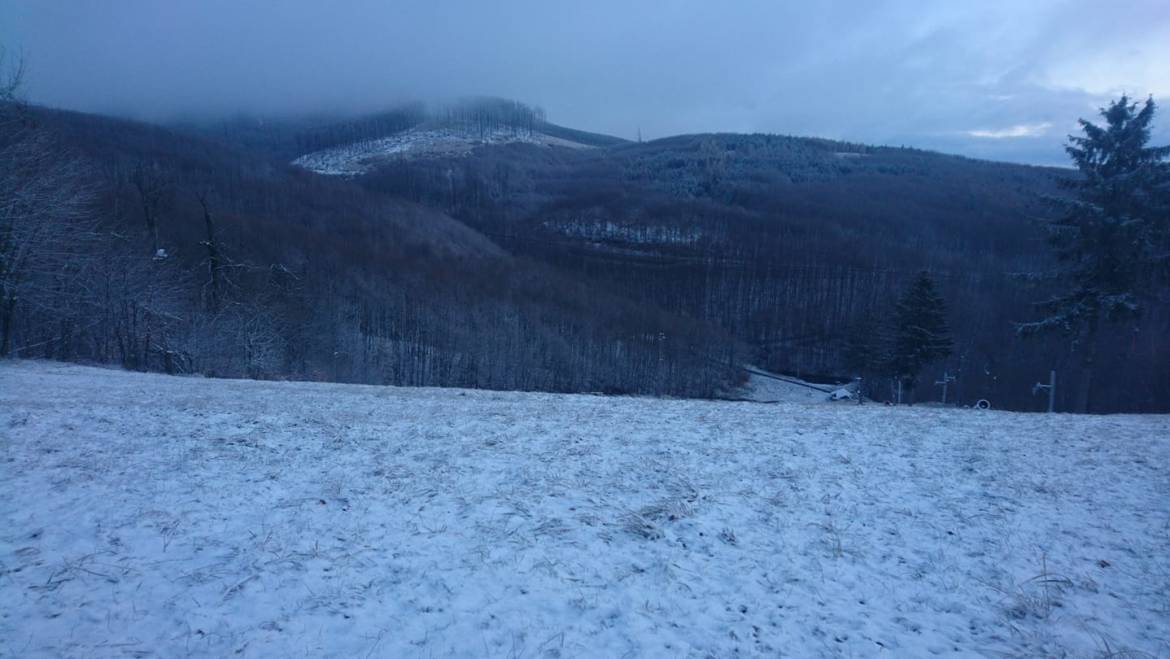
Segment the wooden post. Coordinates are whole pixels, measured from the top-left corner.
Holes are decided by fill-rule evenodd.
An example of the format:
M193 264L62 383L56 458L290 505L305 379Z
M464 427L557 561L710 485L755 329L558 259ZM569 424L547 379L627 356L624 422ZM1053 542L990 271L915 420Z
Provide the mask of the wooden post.
M943 387L942 394L942 398L941 402L945 405L947 401L947 398L949 383L955 380L955 376L951 375L945 370L941 381L936 381L934 385L940 385Z
M1055 402L1056 382L1056 371L1051 369L1049 384L1036 383L1033 388L1033 395L1046 388L1048 395L1048 400L1047 413L1054 413Z

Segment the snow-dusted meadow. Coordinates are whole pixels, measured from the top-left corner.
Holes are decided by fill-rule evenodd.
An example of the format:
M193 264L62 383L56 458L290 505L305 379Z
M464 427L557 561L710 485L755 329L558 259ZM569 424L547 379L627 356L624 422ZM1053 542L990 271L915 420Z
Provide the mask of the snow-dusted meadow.
M0 656L505 656L509 657L956 656L1170 656L1170 417L1083 417L808 403L774 405L177 378L52 364L0 362Z

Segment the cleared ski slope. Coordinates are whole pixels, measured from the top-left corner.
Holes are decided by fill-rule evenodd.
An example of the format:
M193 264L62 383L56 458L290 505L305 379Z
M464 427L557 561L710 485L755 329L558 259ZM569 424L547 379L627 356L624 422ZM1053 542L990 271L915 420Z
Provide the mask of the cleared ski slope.
M574 657L883 656L1103 656L1118 650L1170 657L1170 419L1163 417L1084 417L826 404L754 404L176 378L53 364L0 362L0 656L438 656Z

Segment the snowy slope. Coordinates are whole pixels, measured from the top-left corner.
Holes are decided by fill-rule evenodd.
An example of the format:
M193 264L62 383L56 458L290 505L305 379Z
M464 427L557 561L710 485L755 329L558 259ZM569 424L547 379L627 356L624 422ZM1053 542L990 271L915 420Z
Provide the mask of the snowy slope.
M435 656L584 657L875 656L1104 656L1108 649L1170 656L1170 419L1163 417L1083 417L844 405L729 403L176 378L50 364L0 363L0 656Z
M809 403L828 402L832 392L839 389L838 385L814 383L793 377L776 374L754 367L747 367L747 381L737 390L729 393L728 398L747 401L773 403L777 402L792 403Z
M586 145L538 132L528 132L509 129L497 129L481 133L447 127L418 127L380 139L340 146L310 153L295 159L292 164L324 175L356 176L367 172L385 162L397 159L459 157L467 155L477 146L518 143L575 148L592 148Z

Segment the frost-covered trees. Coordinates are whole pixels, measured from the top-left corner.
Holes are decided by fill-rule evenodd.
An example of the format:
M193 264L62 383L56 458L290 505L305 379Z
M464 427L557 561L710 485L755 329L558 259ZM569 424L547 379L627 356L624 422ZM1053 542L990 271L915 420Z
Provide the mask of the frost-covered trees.
M35 312L41 322L68 331L76 312L77 285L93 260L86 248L93 238L93 224L88 208L92 192L87 182L89 172L86 164L56 148L51 139L30 122L17 98L23 68L18 64L7 69L0 49L0 356L9 355L13 349L13 338L22 315Z
M1098 332L1102 322L1124 321L1139 318L1155 284L1166 276L1170 260L1170 146L1154 147L1148 146L1155 105L1151 98L1140 106L1124 96L1100 111L1105 125L1080 120L1083 136L1072 136L1066 149L1080 175L1066 183L1073 196L1055 200L1060 213L1049 225L1049 237L1062 267L1056 274L1063 290L1037 305L1043 318L1019 325L1025 335L1054 330L1071 333L1081 354L1082 379L1078 410L1089 411Z
M139 243L104 224L98 207L103 196L102 168L46 125L45 115L18 99L21 66L5 68L0 56L0 336L0 356L39 357L67 359L117 356L124 366L143 369L157 367L171 372L182 355L174 340L184 320L179 270L153 259L159 250L157 228L148 226L152 252L148 255Z
M952 342L946 316L946 308L943 299L937 292L933 281L926 272L922 272L914 280L896 306L894 333L889 365L889 370L901 383L905 389L915 388L920 371L927 365L951 354Z

